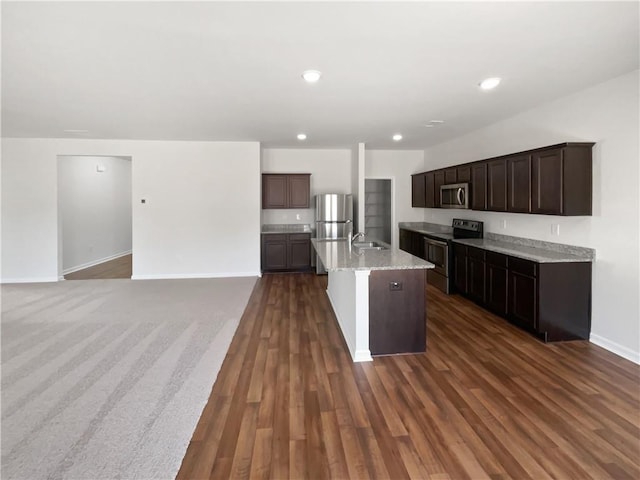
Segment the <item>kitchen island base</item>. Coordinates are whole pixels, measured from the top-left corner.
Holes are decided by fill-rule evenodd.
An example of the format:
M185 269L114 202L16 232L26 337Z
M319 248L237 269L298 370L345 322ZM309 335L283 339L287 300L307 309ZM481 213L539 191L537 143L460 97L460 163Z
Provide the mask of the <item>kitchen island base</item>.
M327 293L345 340L354 362L371 361L373 355L382 355L406 353L421 353L426 351L426 317L425 313L426 277L425 270L358 270L329 272Z

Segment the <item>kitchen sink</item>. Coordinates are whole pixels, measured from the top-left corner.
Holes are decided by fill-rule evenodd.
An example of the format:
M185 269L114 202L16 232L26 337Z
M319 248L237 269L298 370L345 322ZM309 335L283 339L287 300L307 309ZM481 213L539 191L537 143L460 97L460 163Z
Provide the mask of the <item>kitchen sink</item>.
M389 248L385 245L377 242L355 242L352 244L354 248L361 250L385 250Z

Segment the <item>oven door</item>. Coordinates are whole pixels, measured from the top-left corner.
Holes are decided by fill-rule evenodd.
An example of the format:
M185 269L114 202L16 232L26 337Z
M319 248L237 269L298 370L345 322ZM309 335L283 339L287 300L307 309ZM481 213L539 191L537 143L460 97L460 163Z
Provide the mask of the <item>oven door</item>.
M426 260L434 264L435 266L434 270L447 278L448 275L448 265L449 261L448 254L448 244L443 241L436 240L429 238L425 238L425 254Z

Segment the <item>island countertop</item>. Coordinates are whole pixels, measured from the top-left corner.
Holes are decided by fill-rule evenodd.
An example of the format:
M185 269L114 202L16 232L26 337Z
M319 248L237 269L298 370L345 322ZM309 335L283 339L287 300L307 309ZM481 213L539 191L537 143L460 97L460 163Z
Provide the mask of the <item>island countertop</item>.
M353 248L347 239L312 239L311 241L323 264L328 272L337 271L372 270L430 269L436 266L429 262L398 249L390 246L384 250L360 250Z

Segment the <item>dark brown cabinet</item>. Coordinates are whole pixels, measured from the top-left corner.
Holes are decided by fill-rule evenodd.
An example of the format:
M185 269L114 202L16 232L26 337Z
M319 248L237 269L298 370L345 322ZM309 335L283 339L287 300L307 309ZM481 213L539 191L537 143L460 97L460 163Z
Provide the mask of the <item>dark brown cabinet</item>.
M424 192L424 206L428 208L440 208L440 187L445 184L456 183L470 183L470 209L475 210L572 216L592 214L592 143L569 142L452 167L417 174L413 177L424 175L424 183L412 180L412 205L417 206L416 202L421 203Z
M399 248L411 254L420 258L425 258L424 241L425 237L421 234L412 230L400 229L399 232Z
M453 184L457 183L457 169L455 168L449 168L444 170L444 184Z
M484 256L480 253L483 249L458 244L454 243L454 281L457 291L518 326L534 334L544 341L557 341L589 338L591 322L591 262L562 262L540 263L484 250Z
M305 271L311 269L311 244L310 239L311 235L307 233L298 233L294 234L262 234L261 264L263 272L276 271Z
M471 180L471 166L469 165L464 165L466 166L461 166L457 168L457 183L469 183Z
M482 162L474 165L471 168L471 208L474 210L478 210L482 211L487 209L487 166L486 162Z
M435 196L434 207L439 208L441 204L440 187L445 184L445 175L444 170L439 170L434 172L434 194Z
M425 207L430 208L436 208L436 198L435 181L435 177L434 172L426 172L425 175ZM438 193L438 199L439 197L439 191Z
M591 153L593 143L585 143L583 144L569 144L561 148L555 148L534 152L532 156L532 186L531 213L573 216L592 214L592 160Z
M467 293L470 298L477 302L482 303L485 301L485 254L484 250L472 247L467 247Z
M425 181L426 173L412 175L412 207L426 207L426 196L425 189L426 185Z
M262 209L304 209L310 207L310 174L262 174Z
M531 209L531 155L522 155L520 156L514 156L507 158L507 180L508 200L507 211L512 212L529 213Z
M487 308L497 314L503 316L507 316L507 289L508 281L507 256L492 252L486 252L486 259L485 263L486 267L486 283L485 287L486 291L485 303Z
M468 277L467 272L467 247L459 244L453 244L454 253L453 262L454 266L453 270L454 276L454 284L457 291L462 294L468 294L468 285L467 281Z
M371 354L375 355L399 353L417 353L426 351L426 313L425 309L426 281L426 270L372 270L369 279L369 342Z
M487 162L487 210L494 211L507 211L507 182L506 159L498 159Z

